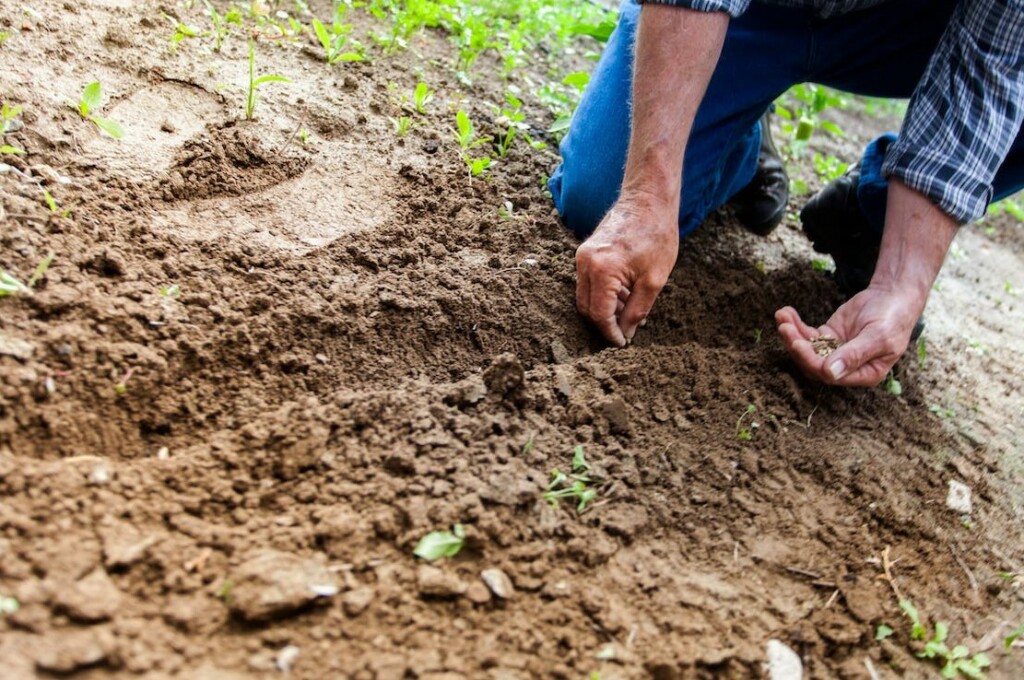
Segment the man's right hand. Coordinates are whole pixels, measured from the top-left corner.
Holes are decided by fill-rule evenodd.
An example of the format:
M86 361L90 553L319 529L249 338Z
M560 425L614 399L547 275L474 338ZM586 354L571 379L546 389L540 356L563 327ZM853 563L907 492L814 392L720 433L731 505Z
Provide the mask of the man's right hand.
M576 250L577 280L577 305L580 312L597 326L606 339L621 348L631 341L637 328L647 316L673 268L678 254L679 243L677 206L645 198L635 198L624 195L611 209L588 240Z

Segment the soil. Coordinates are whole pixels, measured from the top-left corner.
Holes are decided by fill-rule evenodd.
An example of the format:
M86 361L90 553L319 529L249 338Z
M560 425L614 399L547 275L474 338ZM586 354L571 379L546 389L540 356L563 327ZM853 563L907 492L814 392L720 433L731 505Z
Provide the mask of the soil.
M216 55L198 38L168 52L167 6L111 0L72 3L38 0L31 15L9 2L0 9L0 30L13 33L0 51L0 98L24 105L23 128L6 139L30 152L0 167L0 266L25 280L50 250L57 256L33 294L0 299L0 595L17 598L19 611L0 616L3 677L252 678L289 673L296 678L617 678L766 677L765 645L774 638L799 653L811 678L932 677L938 667L916 660L894 590L951 627L950 639L990 653L993 679L1022 677L1024 654L1002 649L1002 637L1024 621L1024 461L1022 345L1024 230L1007 219L963 230L930 304L923 361L911 350L896 368L903 395L806 383L788 360L773 331L773 311L788 303L819 324L842 299L827 273L816 271L795 217L765 240L744 233L724 210L683 246L679 264L645 327L626 350L608 348L574 311L574 238L562 228L541 185L556 156L520 145L485 176L470 180L449 132L455 106L464 106L484 134L499 131L490 102L503 98L497 57L482 56L472 87L455 80L444 36L427 30L404 51L363 64L323 65L309 41L260 45L259 70L287 75L293 84L264 86L254 122L240 121L247 48L237 36ZM542 499L554 468L569 470L575 445L583 445L599 495L584 513ZM109 98L102 115L123 122L127 136L114 142L66 105L96 78ZM410 93L422 73L439 95L401 139L388 118L399 114L389 82ZM426 567L412 552L422 535L459 523L466 528L459 555ZM882 123L862 111L842 112L849 138L834 143L848 158ZM973 514L961 516L944 505L951 479L972 488ZM523 83L529 121L540 139L551 120ZM64 218L47 208L43 187L71 214ZM873 639L882 622L897 630L887 641ZM891 583L881 577L884 552L893 562ZM323 17L329 3L309 3ZM200 24L199 9L181 15Z

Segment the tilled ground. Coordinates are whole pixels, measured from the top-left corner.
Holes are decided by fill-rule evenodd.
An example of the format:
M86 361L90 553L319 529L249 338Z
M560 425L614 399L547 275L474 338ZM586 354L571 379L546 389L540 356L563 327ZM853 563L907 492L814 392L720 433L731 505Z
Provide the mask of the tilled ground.
M25 104L24 129L7 138L30 152L0 172L0 265L24 279L50 250L57 256L34 294L0 299L0 595L15 597L21 609L0 617L3 677L74 673L81 677L246 678L278 673L284 664L299 678L603 678L762 677L767 640L779 639L802 656L810 678L926 677L937 668L915 660L894 589L952 627L951 639L990 650L994 677L1021 677L1021 651L1002 652L1002 636L1024 621L1020 369L1020 313L1011 294L985 294L993 277L1018 276L1024 249L1020 228L963 235L976 257L951 262L947 287L960 297L940 299L925 363L908 356L898 370L904 395L822 388L797 376L774 335L772 313L786 303L821 321L840 300L830 280L809 266L809 250L791 223L764 242L741 233L723 213L690 242L648 325L628 350L608 350L574 312L573 240L558 223L541 183L555 156L520 146L484 178L469 179L448 128L459 100L486 134L499 131L487 101L501 101L500 82L466 88L425 55L444 55L444 37L425 33L407 51L369 63L326 67L311 49L266 46L259 65L295 82L266 88L254 122L240 122L240 84L246 72L246 45L237 39L216 56L188 41L171 54L156 3L41 2L34 7L44 19L0 8L0 29L18 31L0 50L0 99ZM553 468L568 469L575 445L584 446L598 498L584 513L542 499ZM65 104L96 78L111 97L104 114L126 125L125 140L104 138ZM395 136L393 82L410 93L424 70L438 98L405 138ZM467 543L458 556L428 567L411 554L421 535L462 523ZM971 485L975 511L965 518L944 506L950 479ZM955 305L980 319L970 355L962 351ZM497 568L510 582L490 590L479 574ZM48 189L70 216L50 212L41 190ZM883 622L898 632L880 643L873 636ZM893 562L891 582L883 578L883 555ZM308 145L294 140L301 126L311 131Z

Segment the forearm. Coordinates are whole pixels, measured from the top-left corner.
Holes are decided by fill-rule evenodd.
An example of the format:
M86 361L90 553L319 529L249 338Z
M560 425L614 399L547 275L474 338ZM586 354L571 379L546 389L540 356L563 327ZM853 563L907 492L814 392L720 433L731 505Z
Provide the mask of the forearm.
M677 211L681 188L684 151L697 111L718 61L730 16L721 12L704 12L662 5L647 5L642 9L635 50L632 126L622 191L623 198L653 200Z
M879 256L870 287L915 295L915 301L922 309L958 228L957 222L931 202L928 198L897 180L890 180L888 192L886 220Z

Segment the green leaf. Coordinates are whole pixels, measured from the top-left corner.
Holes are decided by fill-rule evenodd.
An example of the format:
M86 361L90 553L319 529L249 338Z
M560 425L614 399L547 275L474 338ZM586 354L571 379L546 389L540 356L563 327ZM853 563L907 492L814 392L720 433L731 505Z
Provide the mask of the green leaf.
M83 92L80 102L81 111L83 116L88 116L91 111L100 109L102 102L102 96L101 85L99 81L94 81L86 86Z
M5 297L27 292L29 289L17 279L5 271L0 268L0 297Z
M321 45L328 54L331 52L331 39L323 23L318 19L314 18L312 24L316 35Z
M0 145L0 154L23 155L25 151L19 148L8 145Z
M590 78L589 73L583 71L579 71L568 74L563 80L563 84L571 86L582 91L588 83Z
M1019 638L1024 635L1024 623L1008 635L1003 642L1004 648L1009 649L1015 642Z
M124 135L124 131L121 125L115 121L97 116L91 116L90 120L96 124L100 129L114 139L121 139Z
M571 116L567 114L559 115L548 129L548 133L556 133L568 130L571 120Z
M939 621L935 625L935 631L931 641L939 643L945 642L948 637L948 632L949 628L947 623Z
M465 147L473 137L473 126L471 121L465 111L461 109L457 111L456 120L459 138Z
M464 530L460 524L455 524L452 532L446 531L432 532L421 538L414 550L415 555L431 562L444 557L454 557L462 549L464 542Z
M598 23L578 23L570 27L569 32L576 35L586 35L591 37L600 42L607 42L616 26L616 22L610 19L606 19Z
M55 257L55 253L51 250L48 254L37 266L27 283L27 288L33 288L40 279L45 275L52 263Z
M269 82L274 82L291 83L290 79L279 75L268 74L257 78L253 82L253 86L256 87Z
M924 640L927 636L927 632L921 621L918 611L911 601L907 600L902 600L899 604L900 608L912 622L911 640Z
M894 634L894 630L887 625L882 624L877 627L875 636L875 640L880 641L888 638Z
M574 448L573 453L572 466L573 472L588 471L590 470L590 464L585 460L584 449L582 445L578 445Z

